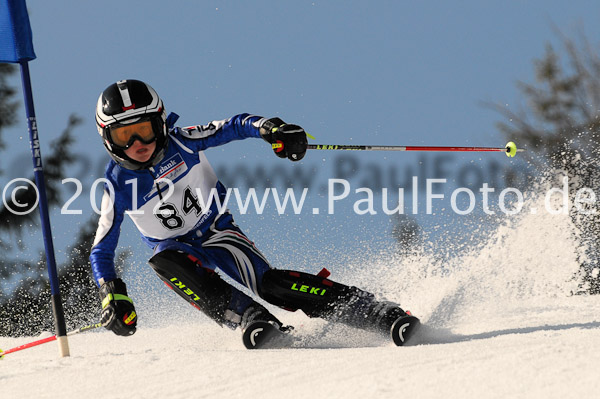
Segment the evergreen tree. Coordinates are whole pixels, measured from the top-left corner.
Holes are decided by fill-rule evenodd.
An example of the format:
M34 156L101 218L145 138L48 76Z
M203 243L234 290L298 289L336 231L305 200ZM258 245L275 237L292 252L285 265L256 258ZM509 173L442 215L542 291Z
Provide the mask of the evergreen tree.
M527 106L515 112L503 106L494 106L510 121L499 123L500 130L509 138L527 148L525 155L533 166L540 172L551 171L557 179L553 182L562 188L562 175L569 177L570 216L580 231L580 247L578 255L581 266L580 273L582 291L596 294L600 293L599 263L600 259L600 216L594 204L581 204L585 212L577 208L576 199L577 192L585 187L600 194L600 164L598 160L600 153L600 57L597 47L592 46L581 34L577 39L561 37L564 54L560 54L553 45L548 44L543 58L534 61L536 81L532 83L518 82L518 88L527 101ZM596 197L582 190L579 198L590 201Z
M15 98L16 90L8 84L9 77L15 73L16 69L12 64L0 64L0 150L3 149L3 145L1 133L4 128L13 125L16 119L16 112L19 103Z
M36 209L26 215L17 215L9 209L16 209L12 198L6 198L6 206L0 207L0 335L10 336L35 335L44 330L53 331L54 322L50 302L51 296L45 254L29 248L22 243L23 231L35 229L41 237L39 213ZM58 265L59 283L68 327L72 328L98 321L99 315L100 303L89 263L89 257L97 223L97 216L95 215L84 224L70 246L68 259L64 264ZM51 143L49 155L43 159L46 188L49 208L62 206L61 188L66 168L74 159L71 147L73 143L73 130L82 122L78 117L71 116L65 129L59 138ZM10 64L0 64L0 134L4 128L14 125L19 102L16 97L17 91L8 84L16 69ZM18 191L14 199L19 204L35 204L35 190L31 187ZM117 257L117 267L121 267L128 254L120 253ZM0 151L3 147L0 135ZM29 179L33 182L33 172Z

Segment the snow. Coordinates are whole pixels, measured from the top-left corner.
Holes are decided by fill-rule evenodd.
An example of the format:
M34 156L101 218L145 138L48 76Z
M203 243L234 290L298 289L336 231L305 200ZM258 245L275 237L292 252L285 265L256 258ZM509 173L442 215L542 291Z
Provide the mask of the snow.
M412 345L400 348L368 333L307 318L299 313L275 312L283 321L296 326L299 342L289 349L250 351L243 348L239 331L222 329L188 306L180 319L169 318L154 309L149 298L138 300L140 319L138 332L132 337L118 337L102 329L70 337L71 358L59 358L56 343L51 343L8 355L0 363L0 398L283 398L384 398L391 397L428 398L563 398L594 397L600 388L600 297L572 295L573 285L570 279L577 267L575 252L578 238L567 216L539 213L502 224L484 244L441 265L434 255L423 251L407 258L374 257L370 270L349 264L346 272L333 271L340 281L356 284L404 304L425 323ZM5 350L36 338L1 338L0 343ZM159 307L180 307L182 302L167 291ZM530 204L539 205L539 201L530 200Z

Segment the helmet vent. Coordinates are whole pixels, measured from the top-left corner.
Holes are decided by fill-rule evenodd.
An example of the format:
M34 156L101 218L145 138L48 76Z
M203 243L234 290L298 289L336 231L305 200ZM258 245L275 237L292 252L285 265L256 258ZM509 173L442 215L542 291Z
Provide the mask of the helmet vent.
M129 109L133 109L134 105L131 100L128 88L127 89L126 81L119 81L118 83L117 81L117 86L121 95L123 103L123 109L124 111Z

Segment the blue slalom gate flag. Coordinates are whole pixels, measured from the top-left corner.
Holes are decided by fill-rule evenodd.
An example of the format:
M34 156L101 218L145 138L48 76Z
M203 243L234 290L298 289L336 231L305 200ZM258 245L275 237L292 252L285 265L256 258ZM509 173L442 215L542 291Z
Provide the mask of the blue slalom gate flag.
M32 38L32 33L26 6L25 0L0 0L0 63L18 63L24 61L29 61L36 58L33 47Z

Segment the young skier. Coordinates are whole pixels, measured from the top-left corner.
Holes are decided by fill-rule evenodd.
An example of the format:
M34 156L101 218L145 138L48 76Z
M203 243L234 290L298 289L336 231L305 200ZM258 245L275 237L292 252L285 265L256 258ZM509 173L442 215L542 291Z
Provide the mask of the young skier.
M222 203L227 190L216 176L203 151L208 148L247 138L262 138L273 146L276 155L297 162L304 157L307 147L306 133L300 126L284 123L281 119L242 114L208 124L182 128L173 126L177 116L172 114L167 117L162 100L150 86L138 80L123 80L111 85L100 94L96 110L96 124L111 159L104 174L107 181L102 201L102 211L90 258L94 276L102 303L102 324L117 335L129 336L136 332L137 317L132 299L128 297L125 283L115 273L114 258L124 214L128 214L139 230L143 240L155 251L148 263L161 279L178 294L219 324L235 329L240 326L244 332L244 344L250 348L260 347L268 343L271 338L288 329L263 306L244 293L220 278L217 269L271 304L293 311L300 309L310 317L317 317L390 336L397 345L403 345L418 326L418 320L393 303L377 301L371 293L327 279L329 273L325 268L318 275L272 268L265 258L234 222L231 214L227 210L219 212L215 199L205 210L212 191Z

